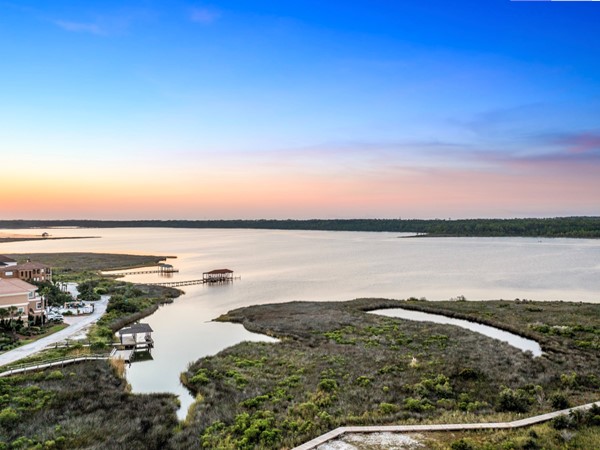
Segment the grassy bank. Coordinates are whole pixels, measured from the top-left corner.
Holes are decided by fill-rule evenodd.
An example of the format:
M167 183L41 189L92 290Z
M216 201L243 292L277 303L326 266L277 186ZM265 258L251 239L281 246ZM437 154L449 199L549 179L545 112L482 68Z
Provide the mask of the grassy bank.
M497 310L505 312L493 316L496 322L516 331L542 338L545 356L534 358L506 344L453 326L405 321L364 313L371 309L421 304L435 308L438 303L394 301L379 299L363 299L350 302L296 302L284 304L253 306L232 311L219 319L241 323L249 330L281 338L278 344L242 343L213 356L196 361L182 376L183 383L200 398L186 428L175 437L178 448L290 448L338 426L406 423L510 420L598 399L600 383L597 374L600 368L597 351L589 346L576 344L581 336L570 337L542 332L539 326L548 324L548 316L562 312L562 320L581 320L587 333L594 334L600 324L600 305L588 305L518 302L505 307L505 302L452 302L464 308L468 307L490 320L490 312Z
M62 277L70 275L74 276L86 272L92 272L130 269L156 265L167 258L167 256L142 255L117 254L82 252L67 252L63 253L32 253L7 254L5 255L22 263L28 259L45 264L52 267L55 276Z
M130 283L117 280L113 277L101 276L100 271L121 269L121 270L158 264L167 257L162 256L95 253L43 253L13 254L9 256L21 262L29 259L47 264L53 268L55 281L72 281L80 283L80 292L85 292L84 300L98 300L101 295L110 295L111 299L106 313L92 329L88 336L93 352L107 350L113 338L114 332L123 327L155 312L161 304L168 303L181 294L181 290L165 287ZM20 338L16 333L1 333L0 338L0 350L9 350L30 341L30 337ZM56 287L43 283L38 284L48 298L50 304L61 304L70 299ZM39 338L53 332L52 324L42 327ZM63 354L51 356L56 357L68 356L77 349L60 350ZM48 351L34 357L44 359Z
M177 424L176 412L177 400L174 395L166 394L135 395L128 393L127 386L120 374L122 367L114 367L106 361L96 361L83 364L75 364L61 368L0 379L0 449L72 449L76 448L97 449L115 448L140 449L169 449L169 441Z

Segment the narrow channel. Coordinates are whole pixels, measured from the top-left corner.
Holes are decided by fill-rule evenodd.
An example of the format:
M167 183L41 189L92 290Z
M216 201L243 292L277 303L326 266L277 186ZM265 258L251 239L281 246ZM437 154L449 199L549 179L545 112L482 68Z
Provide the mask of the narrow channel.
M524 338L515 334L493 327L466 320L447 317L442 315L427 313L399 308L386 309L371 311L369 313L390 317L398 318L415 321L454 325L464 328L507 343L512 346L526 352L531 352L534 358L542 355L542 350L540 345L534 340Z

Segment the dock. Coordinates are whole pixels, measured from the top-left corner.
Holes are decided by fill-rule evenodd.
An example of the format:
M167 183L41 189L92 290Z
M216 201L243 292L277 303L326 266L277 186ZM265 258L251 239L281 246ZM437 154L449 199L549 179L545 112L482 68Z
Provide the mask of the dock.
M180 271L177 269L167 270L169 271L161 270L148 270L142 271L120 272L111 272L110 275L122 276L129 275L155 274L168 274L177 273Z
M145 352L150 353L152 348L154 347L154 341L151 337L152 329L147 323L135 323L128 327L123 328L118 332L119 336L119 343L116 343L110 355L110 358L117 359L121 359L130 364L134 359L137 352Z
M178 287L203 284L224 283L233 281L235 279L241 279L241 277L233 277L233 271L229 269L218 269L203 273L203 278L199 279L176 281L153 283L144 283L151 285L169 287Z
M157 266L157 269L140 270L136 271L114 272L109 275L121 276L132 275L152 274L156 274L167 275L180 272L179 270L174 268L171 264L162 263Z
M130 349L128 350L119 350L116 348L114 348L110 355L110 358L117 359L121 359L125 361L126 363L130 363L133 358L134 351Z

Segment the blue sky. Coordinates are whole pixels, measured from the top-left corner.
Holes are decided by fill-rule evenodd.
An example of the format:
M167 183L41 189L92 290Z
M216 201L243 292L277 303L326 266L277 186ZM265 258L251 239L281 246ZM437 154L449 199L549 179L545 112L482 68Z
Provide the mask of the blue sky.
M36 179L52 187L60 210L14 204L4 208L6 218L47 216L125 218L322 217L488 217L599 214L600 124L600 50L597 29L600 18L600 5L594 2L426 1L403 2L391 1L306 1L222 1L212 2L104 1L0 2L0 52L2 56L0 130L3 150L17 169L41 161L33 171ZM160 177L186 202L151 201L143 196ZM222 184L229 187L219 208L211 200ZM462 186L448 185L455 176L472 180ZM89 201L71 198L79 185ZM102 173L103 182L90 180L89 173ZM132 192L126 199L115 199L115 192Z

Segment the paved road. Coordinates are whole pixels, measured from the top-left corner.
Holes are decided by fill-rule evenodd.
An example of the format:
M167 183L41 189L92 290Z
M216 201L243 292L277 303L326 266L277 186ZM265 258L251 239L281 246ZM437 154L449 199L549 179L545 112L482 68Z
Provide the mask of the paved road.
M102 296L101 300L95 303L95 309L92 314L85 316L77 316L65 317L65 323L70 324L67 328L31 343L11 350L0 355L0 366L10 364L39 352L49 346L67 339L81 332L85 328L96 322L104 313L107 307L109 296Z

